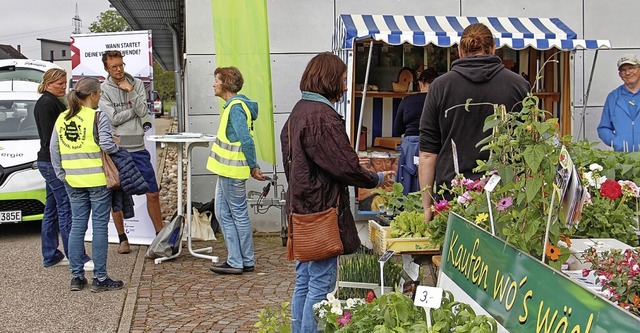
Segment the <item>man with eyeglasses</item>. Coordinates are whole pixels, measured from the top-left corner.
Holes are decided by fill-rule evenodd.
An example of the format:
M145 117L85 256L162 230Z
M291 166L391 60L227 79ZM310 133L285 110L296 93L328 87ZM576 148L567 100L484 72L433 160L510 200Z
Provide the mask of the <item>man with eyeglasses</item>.
M597 128L599 138L608 146L612 147L616 151L631 152L640 151L640 124L635 123L638 122L640 114L640 60L635 54L628 54L620 58L617 63L618 73L624 83L612 91L607 97L603 110L600 122Z
M159 190L151 161L150 153L145 148L142 120L148 113L147 102L147 96L143 82L126 73L122 52L115 50L106 50L101 57L105 69L108 73L107 79L101 84L102 94L99 105L100 109L108 115L114 133L120 140L119 145L128 151L137 167L149 186L149 190L146 194L147 204L147 210L155 228L156 234L161 230L163 225L159 199ZM124 218L122 212L112 212L114 223L119 236L120 245L117 251L121 254L130 253L130 248L124 228Z

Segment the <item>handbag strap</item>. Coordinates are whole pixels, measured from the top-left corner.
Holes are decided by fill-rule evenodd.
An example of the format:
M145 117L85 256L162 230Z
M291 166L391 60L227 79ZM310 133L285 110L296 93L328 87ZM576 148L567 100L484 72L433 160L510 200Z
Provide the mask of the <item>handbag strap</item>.
M99 136L98 123L98 119L100 115L103 112L99 111L97 111L95 112L94 121L94 130L93 132L94 140L99 146Z
M291 142L291 120L289 119L287 123L288 131L288 137L289 155L287 159L287 163L289 164L289 173L291 176L293 165L292 160L293 152ZM340 196L341 194L339 190L338 193L336 203L336 209L339 216L339 212ZM291 200L289 200L289 212L293 214Z

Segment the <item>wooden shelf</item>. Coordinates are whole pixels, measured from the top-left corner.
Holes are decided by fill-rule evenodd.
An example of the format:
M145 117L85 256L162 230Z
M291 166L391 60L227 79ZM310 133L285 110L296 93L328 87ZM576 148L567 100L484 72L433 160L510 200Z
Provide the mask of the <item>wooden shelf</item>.
M403 98L409 95L415 94L418 92L408 92L402 93L402 92L380 91L367 91L366 95L367 97L376 98ZM362 91L356 91L355 94L356 97L362 97Z

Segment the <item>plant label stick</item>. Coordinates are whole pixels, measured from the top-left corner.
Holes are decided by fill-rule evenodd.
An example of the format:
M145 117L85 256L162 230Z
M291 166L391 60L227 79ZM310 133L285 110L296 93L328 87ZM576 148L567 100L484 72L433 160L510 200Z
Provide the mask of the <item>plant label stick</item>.
M414 301L414 305L417 306L423 307L425 310L427 322L427 327L431 327L430 310L432 308L440 308L442 299L443 289L441 288L425 286L418 286L416 290Z
M490 218L492 236L493 234L495 237L495 228L494 223L490 198L490 194L501 179L500 175L494 174L489 179L484 187L487 198L488 209Z
M460 173L459 170L459 165L458 161L457 148L455 142L452 140L451 139L452 151L453 158L454 170L456 174L456 175Z
M384 277L383 273L384 265L393 255L396 252L393 250L388 250L379 258L380 268L380 295L384 295Z

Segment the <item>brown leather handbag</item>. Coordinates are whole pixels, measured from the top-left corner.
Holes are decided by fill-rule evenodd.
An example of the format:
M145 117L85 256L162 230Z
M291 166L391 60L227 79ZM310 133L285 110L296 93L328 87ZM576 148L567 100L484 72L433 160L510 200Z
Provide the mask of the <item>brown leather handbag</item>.
M106 187L111 190L115 190L121 188L119 172L113 161L109 155L104 150L100 149L104 173L106 178L107 183ZM97 144L99 144L98 122L98 118L100 114L100 110L95 114L94 123L94 139Z
M341 255L343 252L343 246L341 240L338 219L337 207L332 207L321 212L308 214L297 214L290 211L290 217L287 247L291 247L293 258L301 262L318 261Z

